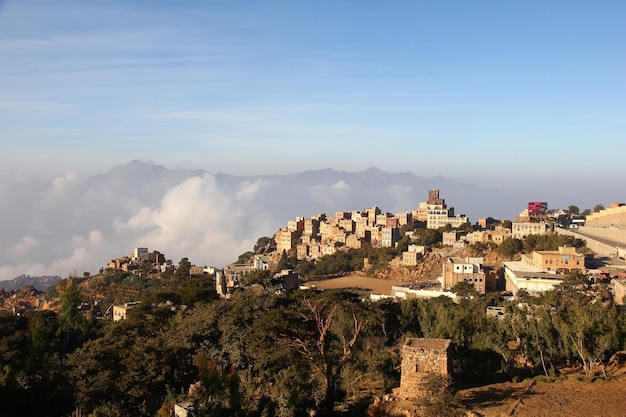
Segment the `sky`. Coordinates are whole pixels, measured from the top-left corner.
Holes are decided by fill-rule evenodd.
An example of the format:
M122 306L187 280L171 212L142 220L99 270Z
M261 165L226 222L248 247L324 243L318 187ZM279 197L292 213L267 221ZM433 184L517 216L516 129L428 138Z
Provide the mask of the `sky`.
M421 191L396 184L382 190L351 189L342 183L288 189L275 182L254 178L228 188L218 182L216 172L244 176L294 173L328 168L357 173L373 166L390 173L411 172L422 178L446 177L459 190L476 190L462 183L483 187L463 201L447 201L463 214L469 206L472 223L484 215L513 219L528 201L548 201L552 209L578 203L581 209L623 201L626 175L626 2L620 1L339 1L192 1L130 0L86 1L0 0L0 281L22 274L67 276L72 273L95 272L111 258L126 255L139 246L161 251L175 261L185 256L195 263L224 266L296 215L312 215L312 207L332 213L338 210L358 210L376 204L384 210L412 210L423 198ZM455 190L443 189L444 198ZM134 159L148 164L127 164Z
M83 178L138 158L174 168L196 169L240 175L279 174L326 168L357 171L374 166L390 172L410 171L425 177L438 175L484 183L507 179L528 180L547 177L571 180L586 179L621 182L626 176L623 160L626 149L626 1L492 1L304 2L282 1L252 2L230 1L74 1L0 0L0 174L51 179L72 171Z

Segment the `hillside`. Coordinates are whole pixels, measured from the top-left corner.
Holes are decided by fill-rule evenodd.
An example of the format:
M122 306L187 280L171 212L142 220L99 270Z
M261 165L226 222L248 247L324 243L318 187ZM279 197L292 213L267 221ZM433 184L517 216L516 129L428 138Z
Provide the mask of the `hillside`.
M608 380L598 379L591 383L583 380L581 374L576 371L567 372L560 378L551 380L541 377L519 382L511 382L491 384L475 388L461 390L459 394L465 407L473 411L476 415L484 417L500 417L504 416L527 417L591 417L595 416L612 417L620 417L624 415L623 406L626 402L626 370L623 365L615 365L608 370Z

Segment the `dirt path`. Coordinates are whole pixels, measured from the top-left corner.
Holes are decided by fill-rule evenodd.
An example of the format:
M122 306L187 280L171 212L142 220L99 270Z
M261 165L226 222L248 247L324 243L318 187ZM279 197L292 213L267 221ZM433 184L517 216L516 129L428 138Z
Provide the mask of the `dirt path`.
M314 281L306 283L305 285L322 289L358 288L365 291L376 294L382 294L391 295L391 287L395 285L401 285L402 283L398 281L392 281L368 277L361 275L355 274L326 280Z

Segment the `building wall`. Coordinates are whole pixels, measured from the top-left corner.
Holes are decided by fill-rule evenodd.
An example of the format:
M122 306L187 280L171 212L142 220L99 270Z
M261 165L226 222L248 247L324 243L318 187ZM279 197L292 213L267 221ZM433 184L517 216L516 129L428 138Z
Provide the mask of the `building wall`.
M401 380L399 390L400 396L409 398L416 397L420 397L423 393L421 385L426 375L432 373L440 375L447 375L451 373L451 361L449 357L449 352L451 344L451 340L447 339L424 339L408 338L402 348Z
M538 234L536 235L544 234L548 232L548 224L545 222L513 222L512 225L512 237L521 240L532 234Z
M609 208L596 213L594 213L586 217L585 225L593 227L614 227L626 229L626 205L619 205L622 203L615 203Z
M470 258L466 259L454 258L447 258L443 263L443 273L442 288L445 290L449 290L457 284L464 281L471 283L479 293L484 294L486 290L485 274L481 267L481 258Z
M614 279L611 282L612 285L614 290L614 300L616 304L620 305L624 305L624 297L626 294L626 280L622 280Z
M422 257L423 256L421 253L415 252L405 251L404 253L403 251L403 256L402 261L405 266L416 266L418 262Z
M527 257L524 259L530 259L532 264L533 265L545 271L568 270L585 270L584 262L585 258L583 254L577 254L575 248L571 247L559 247L559 251L533 251L531 257Z
M560 275L554 275L554 279L543 278L537 277L519 276L512 270L505 265L504 270L506 285L506 291L511 292L514 296L522 289L532 295L536 295L552 289L556 285L560 285L563 279L559 279Z

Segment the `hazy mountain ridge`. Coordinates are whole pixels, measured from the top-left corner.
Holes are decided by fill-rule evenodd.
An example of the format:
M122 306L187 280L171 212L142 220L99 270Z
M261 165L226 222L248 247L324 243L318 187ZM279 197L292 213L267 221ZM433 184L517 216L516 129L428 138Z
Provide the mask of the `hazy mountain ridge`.
M160 165L134 160L125 165L115 167L108 172L83 179L71 171L50 181L43 181L15 178L0 183L0 216L3 220L0 244L0 280L11 279L22 274L32 276L81 274L85 271L95 272L121 253L129 253L136 247L147 247L164 252L169 259L188 257L192 262L220 267L237 259L238 255L251 249L259 237L272 235L289 221L299 216L308 217L320 213L359 210L376 205L386 212L398 213L414 210L425 200L429 189L437 188L448 205L455 207L456 214L466 214L474 224L481 216L512 220L531 201L548 201L551 207L565 207L572 202L572 187L556 187L546 182L526 182L519 186L507 184L492 187L458 182L443 176L424 178L409 172L389 173L373 167L360 172L339 171L331 168L280 175L241 176L200 170L169 169ZM593 187L597 195L577 194L588 199L587 208L604 201L597 197L599 187Z
M10 280L0 281L0 288L6 291L14 291L29 285L40 291L44 291L48 288L57 284L62 278L59 276L34 276L22 275Z

